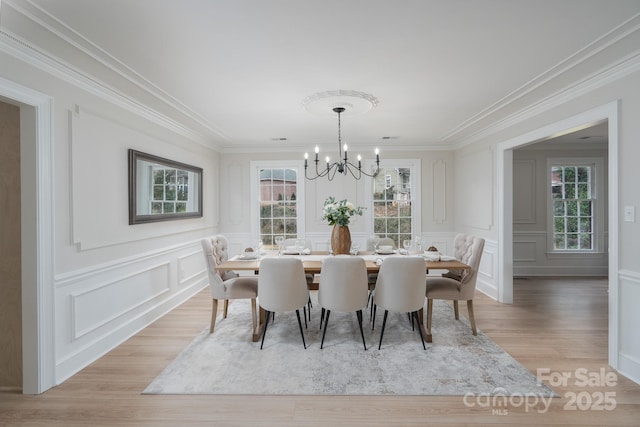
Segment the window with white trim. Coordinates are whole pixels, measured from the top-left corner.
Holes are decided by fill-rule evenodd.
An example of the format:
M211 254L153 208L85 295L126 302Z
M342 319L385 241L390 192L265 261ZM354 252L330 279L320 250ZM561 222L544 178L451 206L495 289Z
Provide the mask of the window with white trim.
M293 165L288 162L262 162L258 163L252 162L252 235L259 237L265 245L275 245L275 236L281 235L287 238L295 237L300 233L304 234L303 229L299 224L304 217L301 206L297 203L303 196L303 185L298 181L301 177L297 163Z
M372 225L370 233L383 237L389 237L393 239L397 247L402 247L402 240L411 239L414 234L420 234L421 211L419 198L420 192L420 171L419 160L394 160L386 160L378 175L372 179L370 203L371 208L367 210Z
M603 202L598 197L602 192L602 159L549 159L548 165L550 208L550 224L549 228L550 248L551 252L594 252L598 250L601 244L601 231L604 225L603 212Z

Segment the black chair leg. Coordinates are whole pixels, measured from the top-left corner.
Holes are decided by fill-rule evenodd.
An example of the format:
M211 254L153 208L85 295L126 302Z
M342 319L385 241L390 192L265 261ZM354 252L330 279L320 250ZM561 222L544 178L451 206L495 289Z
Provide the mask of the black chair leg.
M379 350L380 350L383 337L384 331L386 324L387 317L388 313L388 310L385 310L384 316L383 319L383 323L380 338L379 346Z
M306 306L304 306L303 309L305 324L305 329L308 328L307 321L307 315Z
M269 318L271 313L267 310L266 311L266 319L264 329L262 333L261 347L260 347L262 350L263 346L267 328L269 322Z
M418 312L417 311L412 313L412 326L413 324L413 318L415 318L415 321L417 325L418 323L418 328L424 350L426 350L426 348L422 332L422 330L421 326L419 322Z
M327 309L326 312L326 317L324 321L324 328L321 343L321 350L323 347L323 345L327 329L329 319L330 315L330 310Z
M304 348L306 349L306 344L303 331L302 324L300 316L299 309L297 309L296 312L297 317L301 334ZM266 326L265 329L266 331Z
M411 312L407 312L408 319L410 322L412 327L412 331L415 331L413 319L412 314Z
M321 314L319 330L321 330L325 315L325 308L322 308L321 310Z
M374 302L374 304L372 304L372 315L371 320L372 318L372 331L374 330L375 324L375 319L376 315L377 307Z
M363 317L362 310L357 310L356 313L362 338L363 342L365 352L367 350L363 330Z

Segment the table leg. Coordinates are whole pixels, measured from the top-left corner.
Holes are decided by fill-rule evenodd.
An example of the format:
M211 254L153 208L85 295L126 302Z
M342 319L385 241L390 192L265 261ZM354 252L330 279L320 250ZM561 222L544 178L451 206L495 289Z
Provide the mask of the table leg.
M264 330L265 316L265 310L261 307L259 307L258 312L259 310L258 324L253 332L252 341L254 342L258 342L261 338L262 334Z
M423 308L418 311L419 321L420 326L422 329L422 331L425 342L430 343L432 342L432 336L430 328L425 327L424 322L424 310Z

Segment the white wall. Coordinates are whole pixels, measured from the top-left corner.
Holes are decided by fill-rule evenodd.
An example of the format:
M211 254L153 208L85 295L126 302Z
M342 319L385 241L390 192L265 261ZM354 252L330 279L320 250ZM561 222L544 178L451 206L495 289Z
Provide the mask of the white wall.
M53 289L54 336L49 338L54 346L54 383L60 383L207 285L204 261L198 239L215 231L217 223L217 153L172 130L169 122L165 127L159 117L152 121L144 117L124 101L114 102L113 94L106 87L92 86L68 76L62 78L33 56L18 60L6 45L0 45L1 77L15 84L51 96L54 106L51 127L54 208L53 213ZM204 214L203 218L135 225L128 225L127 148L132 148L203 168ZM40 172L32 169L23 172L35 176ZM30 281L23 286L34 286Z
M514 150L513 161L513 259L515 276L539 275L545 276L606 276L608 269L608 249L605 241L596 254L550 254L547 229L548 221L548 189L547 160L551 158L573 158L577 157L602 158L607 163L607 147L600 149L571 149L563 147L554 148L548 144L536 144ZM608 171L605 165L599 188L606 189ZM608 236L606 231L608 219L606 213L601 220L604 228L602 236L606 240ZM606 206L608 202L605 193L598 202Z

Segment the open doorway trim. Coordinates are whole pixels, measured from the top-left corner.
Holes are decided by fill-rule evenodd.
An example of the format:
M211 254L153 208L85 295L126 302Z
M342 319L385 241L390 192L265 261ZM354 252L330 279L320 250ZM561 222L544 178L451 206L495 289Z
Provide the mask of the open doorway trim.
M609 363L614 369L618 368L619 343L618 338L619 325L618 314L619 310L618 255L618 149L619 100L601 106L500 143L497 146L498 229L499 271L501 279L498 284L498 301L506 303L513 303L513 149L560 134L566 133L571 130L604 121L608 122L608 237L609 325Z
M22 209L22 312L23 394L39 394L55 385L54 312L53 274L54 270L53 243L54 230L53 187L53 98L0 77L0 96L22 103L21 111L21 180L24 184L21 189ZM24 141L23 133L31 140ZM23 123L25 117L28 123Z

